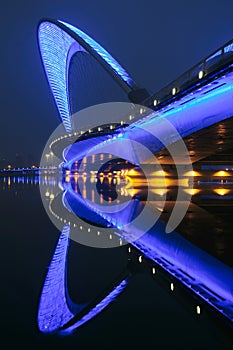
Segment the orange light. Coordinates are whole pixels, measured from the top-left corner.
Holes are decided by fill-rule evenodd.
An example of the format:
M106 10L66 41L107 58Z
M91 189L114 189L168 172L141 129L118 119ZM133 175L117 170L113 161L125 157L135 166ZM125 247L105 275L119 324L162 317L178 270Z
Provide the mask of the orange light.
M127 168L127 174L125 175L132 176L137 176L141 175L140 172L134 169L133 169L128 170Z
M154 172L153 171L152 176L155 176L164 177L168 175L168 173L163 170L159 170Z
M147 181L150 186L151 187L160 188L164 188L168 187L169 180L167 178L163 177L152 177L148 179L147 180Z
M163 208L159 207L156 207L157 210L161 212L163 212Z
M222 170L219 171L215 173L214 172L214 176L224 177L229 176L230 176L229 172Z
M99 180L102 185L104 178L102 177L100 177Z
M132 188L128 190L128 194L132 197L139 193L139 190L138 189L134 189Z
M161 189L152 189L152 192L162 197L163 196L168 192L168 190L164 188L159 188Z
M90 181L90 183L95 183L95 177L93 176L91 176Z
M197 194L201 191L198 189L184 189L184 191L188 194L192 196Z
M187 172L183 175L193 177L197 176L201 176L201 174L199 172L192 170Z
M217 188L219 189L215 189L214 192L221 196L223 196L229 193L231 191L229 189L221 188Z

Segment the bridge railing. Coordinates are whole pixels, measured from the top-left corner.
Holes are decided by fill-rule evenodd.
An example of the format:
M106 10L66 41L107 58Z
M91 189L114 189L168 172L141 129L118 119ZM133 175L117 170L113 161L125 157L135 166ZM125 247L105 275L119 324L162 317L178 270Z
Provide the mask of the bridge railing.
M190 89L198 84L202 84L209 79L213 79L217 74L223 70L228 68L233 62L233 40L231 40L198 63L179 77L154 94L144 101L143 105L144 104L149 107L155 107L159 108L159 106L168 100L176 97L186 93L187 89Z

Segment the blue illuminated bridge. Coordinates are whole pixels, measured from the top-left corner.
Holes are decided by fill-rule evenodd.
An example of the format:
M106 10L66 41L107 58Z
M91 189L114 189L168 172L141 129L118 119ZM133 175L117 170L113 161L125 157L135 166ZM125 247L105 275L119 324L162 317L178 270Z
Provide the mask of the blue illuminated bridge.
M233 41L228 43L204 59L171 83L156 93L151 93L136 84L127 71L100 45L85 33L71 25L61 21L46 19L40 22L38 30L38 38L41 55L48 81L61 119L65 128L64 134L51 141L49 150L59 157L63 156L63 170L71 175L75 166L88 154L104 153L107 147L115 147L119 155L130 163L136 170L142 161L146 164L151 164L151 158L138 159L132 148L123 146L122 140L132 140L144 145L156 156L165 171L174 170L174 160L169 150L182 139L187 147L189 158L193 166L192 181L196 182L201 170L214 169L214 181L224 184L226 180L233 181L233 163L226 169L225 162L221 155L232 154L233 144L232 132L233 122ZM233 268L199 248L180 235L179 228L167 236L167 223L170 219L159 220L145 233L139 231L143 229L136 223L132 225L129 232L124 232L122 228L134 210L140 210L140 202L136 200L129 206L122 208L120 217L114 213L105 213L89 202L85 201L80 193L73 191L68 181L65 185L66 192L62 199L64 217L54 212L52 202L50 209L56 219L62 221L64 225L48 270L40 301L38 315L38 327L43 332L53 332L70 333L99 313L127 286L131 275L130 268L123 272L103 294L83 304L74 304L69 296L67 278L67 259L72 223L72 216L67 209L72 207L74 212L87 221L100 227L115 227L115 234L120 246L125 241L130 241L129 252L135 251L139 263L146 259L153 275L160 269L170 277L172 291L175 283L182 284L197 300L216 312L228 325L233 325ZM87 107L106 102L130 102L134 107L133 112L125 115L116 123L105 123L87 130L74 128L72 115ZM165 119L178 131L173 135L168 128ZM160 135L166 146L161 142L157 142L152 135ZM169 209L169 200L166 209L172 216L176 206ZM127 238L138 233L138 239L132 240ZM153 214L148 209L147 215L148 221ZM215 156L221 159L216 166ZM79 234L85 234L81 225ZM197 305L197 313L201 312ZM194 195L194 189L189 194Z

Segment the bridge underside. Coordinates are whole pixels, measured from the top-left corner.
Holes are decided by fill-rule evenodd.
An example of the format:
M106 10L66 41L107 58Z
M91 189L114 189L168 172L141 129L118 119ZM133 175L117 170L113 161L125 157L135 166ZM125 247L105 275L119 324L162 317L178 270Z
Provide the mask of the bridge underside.
M201 160L213 155L219 154L229 149L233 148L233 140L232 136L233 124L233 117L231 117L192 134L193 135L188 136L183 139L188 150L192 163L196 163ZM164 148L155 154L160 164L174 164L174 161L167 149ZM154 161L148 158L147 163L153 162Z

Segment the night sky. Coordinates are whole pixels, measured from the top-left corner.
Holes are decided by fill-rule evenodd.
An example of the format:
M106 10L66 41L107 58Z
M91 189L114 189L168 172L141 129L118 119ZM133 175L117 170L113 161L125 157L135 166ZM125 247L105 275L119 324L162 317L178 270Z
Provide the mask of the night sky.
M9 1L1 5L1 95L1 119L0 158L5 157L13 161L17 152L27 159L30 153L36 159L40 158L43 147L48 137L59 122L58 114L44 73L39 53L37 39L37 28L40 18L47 17L64 20L78 27L102 44L129 72L139 84L154 93L203 58L233 37L232 23L233 4L232 0L178 1L137 1L119 0L115 2L105 1L45 1Z

